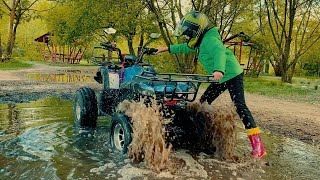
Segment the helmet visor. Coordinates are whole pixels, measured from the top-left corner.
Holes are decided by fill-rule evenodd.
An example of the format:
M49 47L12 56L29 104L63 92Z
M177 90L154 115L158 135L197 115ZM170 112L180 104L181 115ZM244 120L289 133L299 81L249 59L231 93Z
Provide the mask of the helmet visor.
M176 28L173 34L174 36L179 37L185 34L185 31L187 31L188 27L182 25L182 23L179 23Z

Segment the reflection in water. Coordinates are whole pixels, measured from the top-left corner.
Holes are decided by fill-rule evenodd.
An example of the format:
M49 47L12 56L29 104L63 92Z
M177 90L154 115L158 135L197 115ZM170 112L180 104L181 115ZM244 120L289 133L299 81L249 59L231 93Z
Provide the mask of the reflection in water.
M91 76L76 74L27 74L27 78L35 80L45 81L54 82L66 82L64 83L73 82L94 82L93 75L91 78Z
M58 70L58 72L72 73L85 74L95 74L96 72L96 71L82 70L68 69L66 70Z
M17 108L16 105L17 104L8 104L8 127L6 131L6 133L10 134L16 133L14 134L19 135L24 128L24 124L20 118L20 113Z

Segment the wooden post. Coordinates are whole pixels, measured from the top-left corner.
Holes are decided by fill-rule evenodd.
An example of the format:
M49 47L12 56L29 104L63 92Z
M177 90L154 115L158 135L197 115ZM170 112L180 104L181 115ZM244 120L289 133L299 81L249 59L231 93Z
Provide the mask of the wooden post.
M63 45L63 63L65 63L65 45Z
M242 51L243 41L240 42L240 47L239 58L239 62L241 65L242 57Z

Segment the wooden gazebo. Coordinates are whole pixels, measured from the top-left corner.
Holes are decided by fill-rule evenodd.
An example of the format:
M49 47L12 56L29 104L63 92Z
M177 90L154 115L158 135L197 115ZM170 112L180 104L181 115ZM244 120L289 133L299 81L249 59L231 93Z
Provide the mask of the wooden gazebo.
M249 37L242 32L241 32L237 34L225 39L223 42L228 48L232 50L233 47L233 51L237 58L240 64L243 68L246 75L250 75L259 76L259 75L263 68L265 64L263 59L258 57L261 52L257 43L249 42L250 41L250 37ZM243 48L245 47L249 47L250 49L249 55L247 60L243 60ZM237 52L238 49L238 54Z
M86 51L81 48L66 46L60 46L56 44L55 44L51 41L50 40L53 35L52 33L48 32L35 39L36 42L43 43L43 47L41 49L41 53L43 58L45 62L62 63L68 63L72 64L79 63L83 57L84 51Z

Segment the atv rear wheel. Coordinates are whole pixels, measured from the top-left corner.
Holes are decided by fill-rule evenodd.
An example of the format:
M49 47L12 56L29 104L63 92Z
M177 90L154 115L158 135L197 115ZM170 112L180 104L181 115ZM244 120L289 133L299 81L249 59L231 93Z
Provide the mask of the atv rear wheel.
M122 154L126 154L128 150L128 146L129 146L132 140L131 134L132 132L132 127L130 121L130 120L127 116L122 113L114 113L112 119L110 139L111 147L116 151L118 151L122 153Z
M205 127L205 123L203 117L199 116L196 111L194 111L187 109L180 109L175 111L175 115L171 124L166 124L166 129L168 132L167 140L176 148L182 148L191 149L199 146L199 144L204 133Z
M91 88L80 88L76 93L74 97L74 112L75 124L76 126L85 127L95 127L97 123L98 109L97 105L97 101L95 93Z

